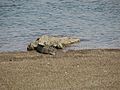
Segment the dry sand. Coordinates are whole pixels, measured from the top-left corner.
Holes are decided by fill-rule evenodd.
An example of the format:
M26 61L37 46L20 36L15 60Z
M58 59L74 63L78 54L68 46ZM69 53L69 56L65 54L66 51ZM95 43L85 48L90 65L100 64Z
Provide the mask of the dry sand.
M95 50L87 50L71 51L65 52L59 51L55 56L49 55L40 54L36 52L32 51L33 52L6 52L0 53L0 90L120 90L120 50L118 49L97 49Z

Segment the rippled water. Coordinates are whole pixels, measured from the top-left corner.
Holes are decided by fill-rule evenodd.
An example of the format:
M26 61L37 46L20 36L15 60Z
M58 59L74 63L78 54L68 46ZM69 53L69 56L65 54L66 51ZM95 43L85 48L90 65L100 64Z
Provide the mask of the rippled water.
M52 35L56 35L73 36L77 37L81 39L81 43L73 45L72 49L94 48L120 48L120 0L0 0L0 51L14 51L19 50L23 51L27 49L26 48L27 44L41 35L45 34Z

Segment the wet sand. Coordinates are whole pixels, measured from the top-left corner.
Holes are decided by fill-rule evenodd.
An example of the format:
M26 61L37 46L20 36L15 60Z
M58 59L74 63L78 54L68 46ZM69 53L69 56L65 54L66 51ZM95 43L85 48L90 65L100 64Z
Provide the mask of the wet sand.
M87 50L69 51L65 52L59 51L55 56L51 55L41 54L34 51L30 52L6 52L0 53L0 90L119 90L120 88L120 49L97 49L93 50Z

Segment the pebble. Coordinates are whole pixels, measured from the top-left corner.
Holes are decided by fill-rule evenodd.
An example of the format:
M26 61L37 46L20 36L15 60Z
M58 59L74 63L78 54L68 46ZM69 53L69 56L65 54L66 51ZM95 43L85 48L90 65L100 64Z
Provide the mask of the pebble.
M79 67L79 65L76 66Z

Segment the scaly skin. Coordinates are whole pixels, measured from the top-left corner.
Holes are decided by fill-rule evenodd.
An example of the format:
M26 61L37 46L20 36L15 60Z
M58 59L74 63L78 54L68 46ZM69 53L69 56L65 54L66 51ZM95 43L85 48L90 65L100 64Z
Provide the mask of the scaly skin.
M56 51L56 49L55 48L50 46L46 46L38 45L36 49L38 52L46 54L55 55Z

